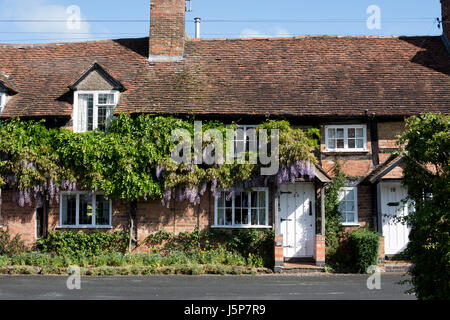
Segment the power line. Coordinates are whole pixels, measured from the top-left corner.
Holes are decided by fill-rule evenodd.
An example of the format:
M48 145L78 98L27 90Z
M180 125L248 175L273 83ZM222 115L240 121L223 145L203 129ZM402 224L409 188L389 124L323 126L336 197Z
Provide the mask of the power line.
M294 23L317 22L364 22L368 19L340 18L342 19L332 18L305 18L303 19L236 19L232 20L224 19L203 19L201 23ZM141 20L137 19L127 19L121 20L117 19L111 20L92 19L88 20L80 20L80 23L149 23L151 19L145 19ZM52 20L48 19L22 20L9 19L5 20L0 20L0 23L66 23L68 20ZM392 18L383 20L383 22L408 22L429 21L436 18ZM186 20L186 22L196 22L193 20Z

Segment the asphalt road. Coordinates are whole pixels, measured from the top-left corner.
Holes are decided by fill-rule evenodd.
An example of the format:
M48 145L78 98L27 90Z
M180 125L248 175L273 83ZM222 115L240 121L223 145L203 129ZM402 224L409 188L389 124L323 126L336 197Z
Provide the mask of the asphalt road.
M399 285L398 282L405 279L401 274L381 274L381 290L368 290L367 283L368 275L292 275L244 276L162 276L140 277L107 277L101 278L81 277L81 290L68 290L67 285L67 277L29 276L0 276L0 300L58 300L62 299L79 300L190 300L305 300L313 299L326 300L405 300L415 299L415 296L403 293L409 288L404 285Z

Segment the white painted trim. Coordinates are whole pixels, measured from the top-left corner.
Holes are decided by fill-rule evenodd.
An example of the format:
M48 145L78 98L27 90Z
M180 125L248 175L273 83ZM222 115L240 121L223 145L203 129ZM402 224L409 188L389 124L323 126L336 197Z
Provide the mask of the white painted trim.
M175 62L184 60L184 57L182 56L149 56L148 61L152 63L153 62Z
M237 229L252 229L263 228L267 229L272 228L269 222L269 188L265 187L256 187L251 190L255 192L260 191L265 191L266 198L265 211L265 215L266 225L255 225L257 226L251 224L251 195L248 191L244 191L245 194L249 194L248 205L248 218L249 224L243 225L234 225L235 217L235 197L233 197L232 202L232 225L224 225L222 226L218 224L218 201L219 197L215 197L214 202L214 226L211 226L211 228Z
M96 90L90 91L84 90L74 91L74 102L72 118L73 126L73 131L77 133L81 133L86 131L83 131L78 128L79 121L79 101L78 96L84 94L89 94L93 95L93 128L94 130L98 128L98 96L101 94L114 94L114 109L117 105L119 100L119 91L115 90Z
M367 126L365 125L326 125L325 128L325 152L367 152L369 151L367 145ZM328 130L330 129L344 129L344 148L337 148L337 147L332 149L328 148ZM353 129L351 128L360 129L362 128L364 132L363 131L364 144L363 148L354 148L352 149L348 148L348 129Z
M342 191L353 191L354 193L354 204L355 212L354 210L355 216L355 221L351 222L341 222L341 225L344 226L360 226L359 222L358 197L358 187L356 186L352 187L345 187L341 188L341 194L339 196L339 201L342 201L343 199L343 193ZM340 213L345 214L348 212L342 213L342 212Z
M0 114L2 113L4 108L6 104L6 93L4 92L0 92Z
M59 221L59 225L56 229L109 229L113 228L112 225L112 198L109 199L109 219L110 225L96 225L96 198L98 195L102 195L105 193L99 192L92 192L92 208L93 206L92 213L93 217L92 218L92 225L79 225L79 211L80 195L84 195L90 193L87 191L62 191L60 194L60 208ZM62 205L63 203L63 195L76 195L76 215L75 219L76 223L75 225L62 225L63 211Z

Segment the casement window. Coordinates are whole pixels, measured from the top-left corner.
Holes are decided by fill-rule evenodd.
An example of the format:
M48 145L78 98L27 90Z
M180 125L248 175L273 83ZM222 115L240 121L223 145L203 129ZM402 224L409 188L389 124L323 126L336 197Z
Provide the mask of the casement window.
M331 152L346 152L363 151L367 151L367 127L364 125L339 125L334 126L325 126L326 151Z
M105 130L109 124L113 116L115 107L116 107L118 100L118 91L76 91L74 98L74 132L85 132L97 129L101 130Z
M78 192L62 192L60 202L60 228L111 228L112 212L112 200L100 193Z
M358 199L357 191L357 187L346 187L341 189L340 196L339 210L341 214L341 221L342 225L358 225L358 204L357 197Z
M0 115L3 111L4 107L6 104L6 93L2 92L0 92Z
M245 153L249 151L253 148L256 150L258 147L258 140L256 132L257 125L237 125L234 141L234 154L236 158L238 157L241 152Z
M268 188L253 188L253 191L245 192L236 195L229 200L226 199L226 194L223 192L220 196L215 199L215 223L214 227L219 228L269 228L269 208L268 199L269 201Z

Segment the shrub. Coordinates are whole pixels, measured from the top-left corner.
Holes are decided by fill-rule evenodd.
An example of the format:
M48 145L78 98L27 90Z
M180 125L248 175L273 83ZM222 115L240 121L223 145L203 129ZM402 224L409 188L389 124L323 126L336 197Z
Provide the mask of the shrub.
M37 248L41 251L63 256L68 256L76 258L89 257L101 255L105 253L118 252L125 252L127 248L129 235L121 230L113 233L103 232L97 232L88 234L81 232L58 232L50 233L47 239L39 239L37 242Z
M368 267L372 265L378 265L380 238L379 234L371 231L359 229L350 233L348 241L350 249L352 253L352 262L355 272L366 273Z
M12 238L8 229L4 230L0 230L0 255L10 255L15 254L22 253L26 251L26 247L23 240L22 240L20 235L19 234Z
M450 141L450 116L439 114L424 114L407 120L406 129L399 140L405 164L404 175L404 183L408 188L408 197L415 205L415 209L408 215L407 222L411 228L410 239L407 253L414 266L409 270L413 291L419 300L448 300L450 296L450 163L449 159ZM424 168L433 168L433 170L428 170Z

